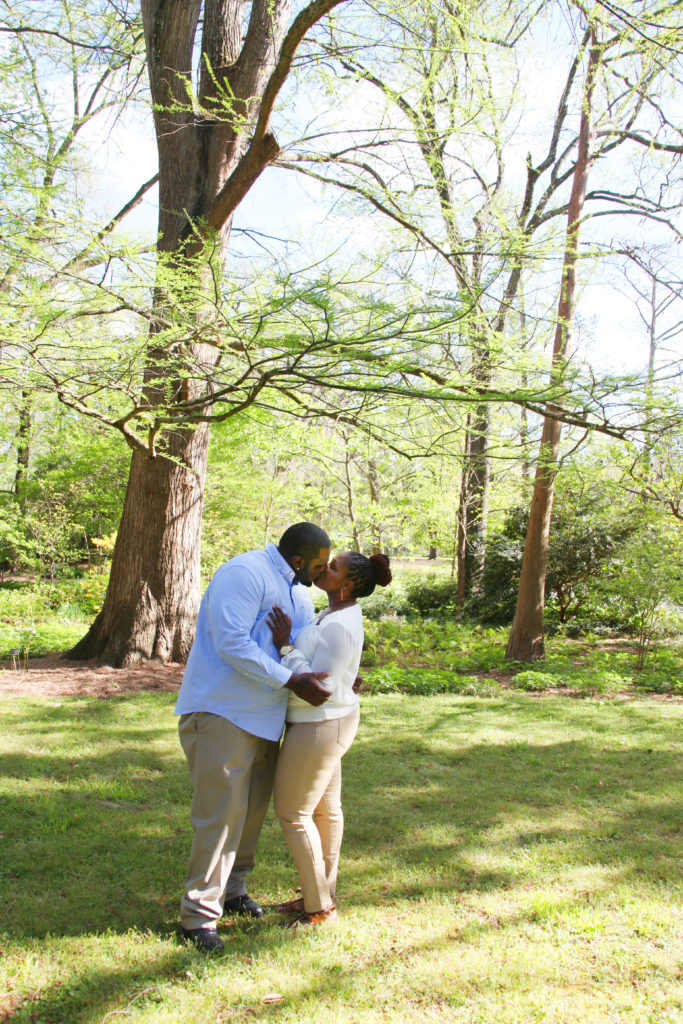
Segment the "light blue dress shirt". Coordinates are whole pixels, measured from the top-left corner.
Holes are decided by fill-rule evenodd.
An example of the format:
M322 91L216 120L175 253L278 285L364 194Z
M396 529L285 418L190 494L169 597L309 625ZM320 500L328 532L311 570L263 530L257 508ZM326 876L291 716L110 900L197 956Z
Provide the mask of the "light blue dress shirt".
M293 671L282 666L265 616L276 603L291 617L293 637L314 619L314 610L312 600L307 588L293 582L294 572L273 544L269 543L264 550L251 551L231 559L216 572L205 593L199 611L194 642L189 655L175 710L176 715L198 712L207 712L222 716L250 734L271 740L278 740L282 732L289 693L284 684L289 681Z

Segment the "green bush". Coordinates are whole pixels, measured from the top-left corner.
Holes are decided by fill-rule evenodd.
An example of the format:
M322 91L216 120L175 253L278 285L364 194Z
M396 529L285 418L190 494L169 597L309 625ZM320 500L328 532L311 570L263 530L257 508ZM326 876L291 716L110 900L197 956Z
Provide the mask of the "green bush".
M3 581L0 585L0 621L8 623L15 622L26 622L45 615L49 610L50 595L46 588L42 591L33 584L26 582Z
M105 572L94 571L82 579L63 579L50 587L40 580L33 582L6 581L0 585L0 659L7 660L12 649L28 652L29 658L68 650L84 635L88 623L99 610L109 574Z
M47 622L40 622L33 625L10 625L0 622L0 660L9 660L11 649L18 649L29 658L43 656L54 653L63 653L75 645L85 632L84 624L80 622L64 622L54 620Z
M364 689L372 694L383 693L402 693L417 696L425 696L451 693L478 696L490 696L500 692L500 686L495 680L489 679L480 680L474 675L463 676L450 671L435 669L403 668L394 664L388 664L369 673L364 681Z
M376 621L384 617L405 616L411 611L404 589L399 583L393 582L390 587L383 589L377 588L373 594L362 600L363 618Z
M550 673L536 670L525 670L514 675L511 680L511 684L514 688L532 692L539 692L556 687L560 685L557 678Z
M423 615L454 613L457 606L457 580L451 577L423 576L417 576L406 587L406 603L409 609Z
M562 505L558 501L552 516L545 592L547 628L552 631L553 625L573 620L580 615L585 628L593 629L601 624L613 631L625 619L619 603L597 597L597 583L600 576L617 558L633 529L628 519L604 508L601 498L593 496ZM466 613L484 623L509 624L515 612L528 518L528 507L515 507L508 511L502 530L491 535L487 544L485 565L481 581L467 602Z

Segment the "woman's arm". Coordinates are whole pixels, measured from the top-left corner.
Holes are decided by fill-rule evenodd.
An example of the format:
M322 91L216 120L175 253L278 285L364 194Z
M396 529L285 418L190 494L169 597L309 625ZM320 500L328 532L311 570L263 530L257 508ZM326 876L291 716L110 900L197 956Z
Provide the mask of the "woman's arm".
M275 646L278 651L282 647L291 643L290 637L291 627L291 619L279 606L274 605L266 617L266 621L273 635L273 641Z
M309 665L301 652L296 649L282 658L282 665L294 671L304 671L327 672L329 675L324 684L329 688L334 689L339 685L342 676L352 665L357 655L357 641L341 622L325 619L319 627L319 637L314 654ZM294 669L294 665L307 667Z

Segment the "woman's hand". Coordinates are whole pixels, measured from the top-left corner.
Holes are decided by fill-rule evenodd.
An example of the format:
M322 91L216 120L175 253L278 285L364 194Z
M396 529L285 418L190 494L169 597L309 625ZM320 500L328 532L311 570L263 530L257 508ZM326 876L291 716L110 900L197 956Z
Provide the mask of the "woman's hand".
M291 620L289 616L284 613L280 607L275 605L268 614L266 620L269 627L272 633L275 646L278 650L283 646L290 643Z

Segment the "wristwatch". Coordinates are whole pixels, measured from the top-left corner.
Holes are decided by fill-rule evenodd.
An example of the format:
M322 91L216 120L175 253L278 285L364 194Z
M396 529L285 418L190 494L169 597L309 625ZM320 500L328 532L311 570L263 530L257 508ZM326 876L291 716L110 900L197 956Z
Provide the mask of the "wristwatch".
M290 644L286 644L279 648L279 654L282 658L290 653L294 650L294 646Z

